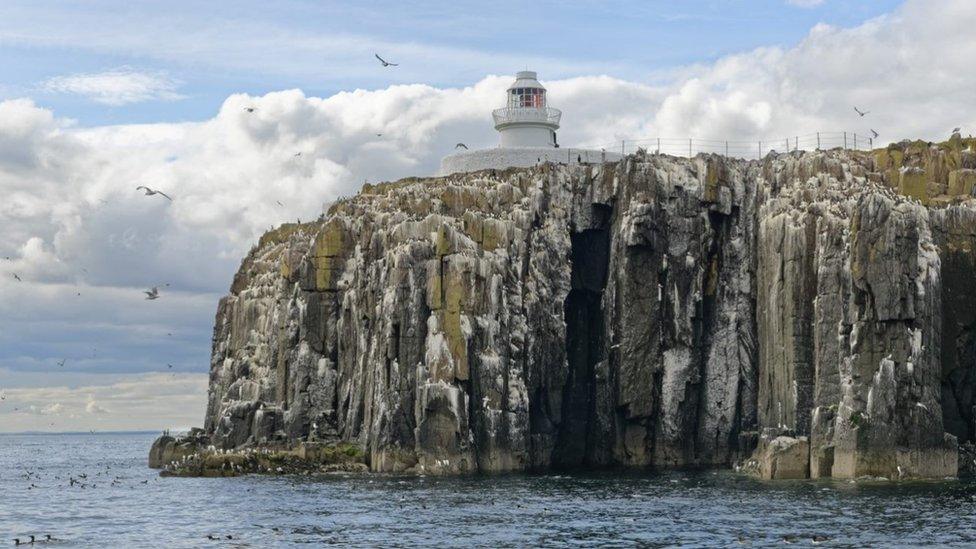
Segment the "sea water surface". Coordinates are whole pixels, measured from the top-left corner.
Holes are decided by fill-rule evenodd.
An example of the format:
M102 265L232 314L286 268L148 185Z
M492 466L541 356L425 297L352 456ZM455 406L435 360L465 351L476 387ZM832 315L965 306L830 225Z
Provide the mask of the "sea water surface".
M675 546L811 546L813 536L826 536L823 547L934 546L973 546L976 542L976 484L969 481L913 482L762 482L727 472L622 473L427 477L391 475L251 476L232 478L163 478L146 466L146 455L155 434L95 434L79 435L0 435L0 544L12 545L15 537L50 534L60 541L38 545L57 547L262 547L308 545L335 545L360 547L469 546L489 547L566 546L650 547ZM70 486L69 478L86 474L88 487Z

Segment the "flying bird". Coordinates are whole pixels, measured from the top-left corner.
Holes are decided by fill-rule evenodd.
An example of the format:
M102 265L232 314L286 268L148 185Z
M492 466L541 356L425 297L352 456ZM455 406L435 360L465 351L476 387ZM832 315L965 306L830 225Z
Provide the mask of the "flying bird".
M161 191L151 189L145 186L138 186L135 190L144 190L146 196L152 196L158 194L172 201L171 197Z
M877 138L879 135L875 130L871 129L870 130L872 134L873 138Z
M468 146L467 146L463 143L460 142L455 145L455 149L462 148L466 150L468 150Z
M863 111L859 110L856 106L854 106L854 110L862 117L864 117L867 113L868 115L870 111Z
M167 363L168 368L171 369L173 368L173 365L169 363Z
M394 66L398 66L398 63L392 63L387 61L382 58L377 54L374 53L374 55L379 61L382 65L384 67Z
M378 137L382 137L383 134L381 133L377 133L376 136Z
M59 367L63 367L66 361L66 359L62 359L57 363Z
M244 110L249 113L253 113L256 109L256 107L244 107Z
M284 206L280 201L276 200L276 202L278 205L283 207Z
M144 299L149 300L154 300L160 298L158 288L154 286L149 290L143 292L148 296Z
M13 278L15 279L19 282L23 281L22 280L16 273L13 273Z
M296 157L298 157L302 155L302 152L300 151L296 153L293 155Z

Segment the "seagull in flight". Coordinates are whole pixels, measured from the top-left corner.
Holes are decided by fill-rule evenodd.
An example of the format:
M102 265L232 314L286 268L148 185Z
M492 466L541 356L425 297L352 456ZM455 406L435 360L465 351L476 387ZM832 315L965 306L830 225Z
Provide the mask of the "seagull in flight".
M59 367L63 367L66 361L66 359L61 359L61 360L57 362L57 363Z
M149 300L154 300L160 297L158 289L159 288L154 286L149 290L143 292L148 296L144 299Z
M151 189L145 186L138 186L135 190L144 190L146 196L152 196L158 194L172 201L171 197L161 191Z
M276 202L279 206L283 207L284 205L278 200L276 200Z
M244 110L249 113L253 113L256 109L256 107L244 107Z
M292 156L298 157L302 155L302 152L300 151L296 153Z
M467 146L463 143L460 142L455 145L455 149L462 148L466 150L468 150L468 146Z
M173 365L169 363L167 363L168 368L171 369L173 368Z
M13 277L19 282L23 281L22 280L16 273L13 273Z
M875 130L871 129L870 130L872 134L873 138L877 138L879 135Z
M384 67L394 66L398 66L398 63L392 63L387 61L382 58L377 54L374 53L374 55L379 61L382 65Z
M859 110L856 106L854 106L854 110L862 117L864 117L867 113L868 115L870 111L863 111Z

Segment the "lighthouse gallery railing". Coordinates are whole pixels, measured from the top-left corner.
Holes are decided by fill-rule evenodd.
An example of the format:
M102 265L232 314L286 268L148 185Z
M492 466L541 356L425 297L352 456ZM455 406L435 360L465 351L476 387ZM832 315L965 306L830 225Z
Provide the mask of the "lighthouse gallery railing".
M549 107L542 108L532 107L506 107L497 109L492 112L493 119L496 126L518 122L536 122L548 124L558 125L561 117L561 110Z

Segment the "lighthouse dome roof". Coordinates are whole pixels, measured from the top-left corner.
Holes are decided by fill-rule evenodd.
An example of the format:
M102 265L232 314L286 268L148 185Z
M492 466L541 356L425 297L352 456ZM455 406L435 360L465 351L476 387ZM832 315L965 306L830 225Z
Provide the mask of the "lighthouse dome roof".
M516 80L508 89L510 90L518 88L530 88L545 89L537 79L537 73L534 71L519 71L516 75Z

